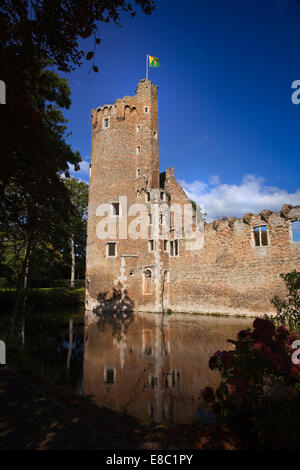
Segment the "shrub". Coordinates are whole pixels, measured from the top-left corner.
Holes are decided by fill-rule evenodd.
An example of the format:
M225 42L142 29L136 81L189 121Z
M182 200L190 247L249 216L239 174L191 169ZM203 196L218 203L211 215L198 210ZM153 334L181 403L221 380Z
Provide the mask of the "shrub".
M209 359L209 366L211 370L220 370L222 381L216 391L207 386L202 392L202 396L206 402L211 404L213 411L222 419L228 420L235 424L242 425L243 429L249 429L252 438L257 439L261 445L291 447L300 443L300 365L293 364L292 357L294 350L292 346L293 341L298 338L298 334L292 334L287 327L283 326L276 327L270 320L257 318L253 324L253 329L248 328L239 332L236 340L227 340L235 346L235 350L225 351L218 351Z
M284 281L288 290L288 294L285 300L281 299L279 296L275 296L271 301L275 307L277 314L273 319L270 318L275 324L288 326L291 331L296 331L300 332L300 297L299 293L300 285L300 273L295 270L291 272L286 274L281 274L280 276Z
M59 309L74 308L84 304L84 289L50 288L43 288L41 289L27 289L26 293L27 297L26 305L26 309L34 311L41 309L45 310L49 309ZM9 290L0 290L0 300L1 310L3 314L10 313L13 307L15 295L15 290L11 289ZM22 300L24 297L24 290L22 294Z

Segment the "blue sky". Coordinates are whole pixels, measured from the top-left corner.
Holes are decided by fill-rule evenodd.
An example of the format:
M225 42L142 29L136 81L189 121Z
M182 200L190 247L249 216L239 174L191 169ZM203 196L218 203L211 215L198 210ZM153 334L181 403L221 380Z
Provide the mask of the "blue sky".
M189 196L203 204L209 217L228 215L240 216L247 211L258 212L264 208L277 210L285 203L300 204L299 164L300 142L300 106L292 103L292 82L300 78L300 3L296 0L233 0L192 1L185 3L179 0L158 0L156 9L150 17L140 12L134 19L124 18L122 29L114 25L103 25L100 30L101 42L97 49L96 61L100 73L88 73L89 64L67 75L72 93L72 107L66 114L70 122L70 129L73 133L69 140L74 148L79 150L84 160L81 171L76 173L77 177L88 180L88 165L91 137L90 110L126 95L133 95L138 81L145 76L145 59L147 53L158 57L162 66L158 69L151 69L149 78L159 86L159 138L161 171L175 166L175 176L182 184ZM87 40L83 45L89 51L91 42Z

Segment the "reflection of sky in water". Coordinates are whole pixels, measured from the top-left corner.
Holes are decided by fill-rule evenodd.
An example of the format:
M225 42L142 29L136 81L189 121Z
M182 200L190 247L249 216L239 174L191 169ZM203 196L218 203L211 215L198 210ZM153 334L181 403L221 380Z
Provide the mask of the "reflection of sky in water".
M196 414L196 420L201 422L201 423L209 425L211 424L215 424L217 420L217 418L215 414L211 412L204 409L201 406Z
M293 241L297 242L300 241L300 221L296 221L292 223L293 235Z

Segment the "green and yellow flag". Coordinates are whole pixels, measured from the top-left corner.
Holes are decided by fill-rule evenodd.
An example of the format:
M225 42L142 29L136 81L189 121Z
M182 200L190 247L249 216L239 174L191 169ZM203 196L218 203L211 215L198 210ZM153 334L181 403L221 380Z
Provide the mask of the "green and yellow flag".
M148 58L149 56L149 61L150 67L160 67L160 64L158 58L154 57L149 55Z

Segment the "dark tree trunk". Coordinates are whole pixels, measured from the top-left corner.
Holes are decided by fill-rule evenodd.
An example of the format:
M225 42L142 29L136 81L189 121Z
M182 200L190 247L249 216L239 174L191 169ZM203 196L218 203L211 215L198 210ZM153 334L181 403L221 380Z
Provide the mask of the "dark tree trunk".
M23 260L22 265L21 271L17 288L15 300L13 310L11 315L11 319L10 336L12 336L14 332L16 320L17 313L19 306L23 289L27 287L27 279L29 263L31 251L31 241L29 240L26 247L25 256Z

